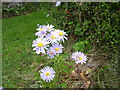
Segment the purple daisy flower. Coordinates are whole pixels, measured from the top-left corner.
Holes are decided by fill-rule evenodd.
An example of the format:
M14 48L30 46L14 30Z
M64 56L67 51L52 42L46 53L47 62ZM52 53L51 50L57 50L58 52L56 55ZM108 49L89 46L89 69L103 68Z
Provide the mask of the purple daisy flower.
M44 81L49 82L50 82L51 79L52 81L55 76L55 72L52 67L48 67L48 66L44 68L41 70L40 76Z
M42 31L46 31L47 30L46 25L38 25L38 28L35 30Z
M5 88L1 87L0 86L0 90L3 90Z
M87 57L84 53L80 52L76 51L78 52L74 52L72 55L72 60L76 60L75 61L76 64L81 63L81 64L86 63L87 59Z
M46 31L44 29L43 31L39 31L35 33L36 36L41 37L42 37L46 36Z
M73 53L71 58L73 58L71 59L76 61L78 57L79 52L77 51Z
M53 25L49 25L49 23L46 27L47 31L49 32L53 30L54 30L54 26Z
M36 47L32 50L36 50L36 53L39 54L40 54L40 52L45 54L45 52L46 54L45 49L47 49L47 48L49 45L48 46L49 42L47 39L43 38L37 38L37 39L33 41L33 45L31 46Z
M62 1L57 1L55 6L60 6L61 2Z
M56 30L52 33L58 36L58 41L63 41L63 43L65 38L67 41L67 37L65 36L67 36L66 32L65 32L62 30L58 30L60 29Z
M57 44L53 44L52 47L49 48L55 53L62 53L62 48L64 47L60 44L56 43Z
M57 34L52 33L55 31L52 31L52 32L46 35L46 38L53 44L54 43L58 43L59 37L58 38Z
M48 50L47 53L51 59L55 57L54 56L57 54L52 51L52 50Z

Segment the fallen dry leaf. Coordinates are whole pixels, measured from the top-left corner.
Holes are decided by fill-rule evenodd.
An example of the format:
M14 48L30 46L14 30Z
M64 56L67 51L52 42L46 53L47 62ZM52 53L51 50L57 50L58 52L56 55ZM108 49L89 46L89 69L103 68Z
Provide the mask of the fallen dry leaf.
M90 81L86 75L86 71L84 70L82 70L80 74L80 76L84 84L80 87L83 88L89 88L90 84Z

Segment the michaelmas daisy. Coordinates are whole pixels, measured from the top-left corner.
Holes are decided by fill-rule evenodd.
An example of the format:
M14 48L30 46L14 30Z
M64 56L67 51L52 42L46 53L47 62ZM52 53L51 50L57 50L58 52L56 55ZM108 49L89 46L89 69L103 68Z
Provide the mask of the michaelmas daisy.
M55 76L55 72L52 67L48 67L48 66L44 68L41 70L40 76L44 81L49 82L50 82L51 79L52 81Z
M56 43L57 44L53 44L52 47L49 48L54 52L52 53L62 53L62 48L64 47L60 44Z
M48 50L47 53L48 54L50 59L55 58L53 57L57 54L52 51L53 50Z
M44 37L46 35L46 31L47 29L45 25L39 25L37 29L35 29L39 31L34 34L39 37Z
M49 23L46 27L47 31L49 32L53 30L54 30L54 26L53 25L49 25Z
M47 33L46 38L53 44L54 43L58 43L58 36L52 32L48 34Z
M74 60L77 60L79 52L77 51L73 53L71 57L73 61Z
M74 52L72 55L72 60L76 60L75 61L76 64L81 63L81 64L86 63L87 59L87 57L84 53L80 52L76 51L78 52Z
M46 31L42 30L44 31L39 31L34 34L39 37L43 37L46 36Z
M61 2L62 1L57 1L55 6L60 6Z
M38 28L35 30L42 31L46 31L47 29L45 25L38 25Z
M66 32L65 32L62 30L55 30L54 33L56 35L60 38L58 38L59 41L63 41L64 43L64 39L67 39L66 35L67 36Z
M49 45L48 46L49 42L47 39L43 38L37 38L37 39L33 41L33 45L31 46L36 47L32 50L36 50L36 53L39 54L40 54L40 52L45 54L45 49L47 49L47 48Z

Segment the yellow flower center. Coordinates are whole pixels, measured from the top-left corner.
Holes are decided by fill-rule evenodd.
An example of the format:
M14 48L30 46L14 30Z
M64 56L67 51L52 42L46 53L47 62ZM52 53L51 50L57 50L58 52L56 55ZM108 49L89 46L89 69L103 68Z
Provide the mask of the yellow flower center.
M75 56L78 57L78 55Z
M42 47L44 45L42 43L38 43L38 47Z
M50 27L48 27L48 30L50 30Z
M55 48L56 51L60 50L58 49L60 48Z
M55 39L55 36L51 36L52 39Z
M50 51L50 54L52 54L54 53Z
M39 29L39 31L42 31L44 29Z
M46 76L49 76L51 74L48 72L46 72Z
M59 36L63 36L63 33L61 32L60 31Z
M79 60L82 60L84 58L80 57L79 56Z
M41 35L45 35L47 34L43 34Z

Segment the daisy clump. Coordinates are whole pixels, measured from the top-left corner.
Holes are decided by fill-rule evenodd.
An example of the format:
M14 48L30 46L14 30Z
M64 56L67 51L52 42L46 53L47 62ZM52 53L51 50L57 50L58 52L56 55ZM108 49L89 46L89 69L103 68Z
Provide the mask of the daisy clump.
M53 81L53 79L55 76L55 72L52 67L48 67L48 66L44 68L39 72L41 72L40 75L41 79L42 79L47 82L50 82L52 79Z
M76 52L73 53L71 58L73 59L71 60L74 60L76 64L82 63L80 64L86 63L87 59L87 57L84 53L76 51Z
M37 39L33 41L33 45L31 45L35 48L32 50L35 50L37 54L44 53L42 54L47 54L51 59L55 57L54 56L60 53L62 53L62 49L64 48L60 43L65 41L63 40L67 40L67 39L66 35L67 36L66 32L64 32L64 30L55 29L54 26L55 25L51 25L49 24L47 25L38 25L38 28L36 30L38 31L34 34L38 37Z

